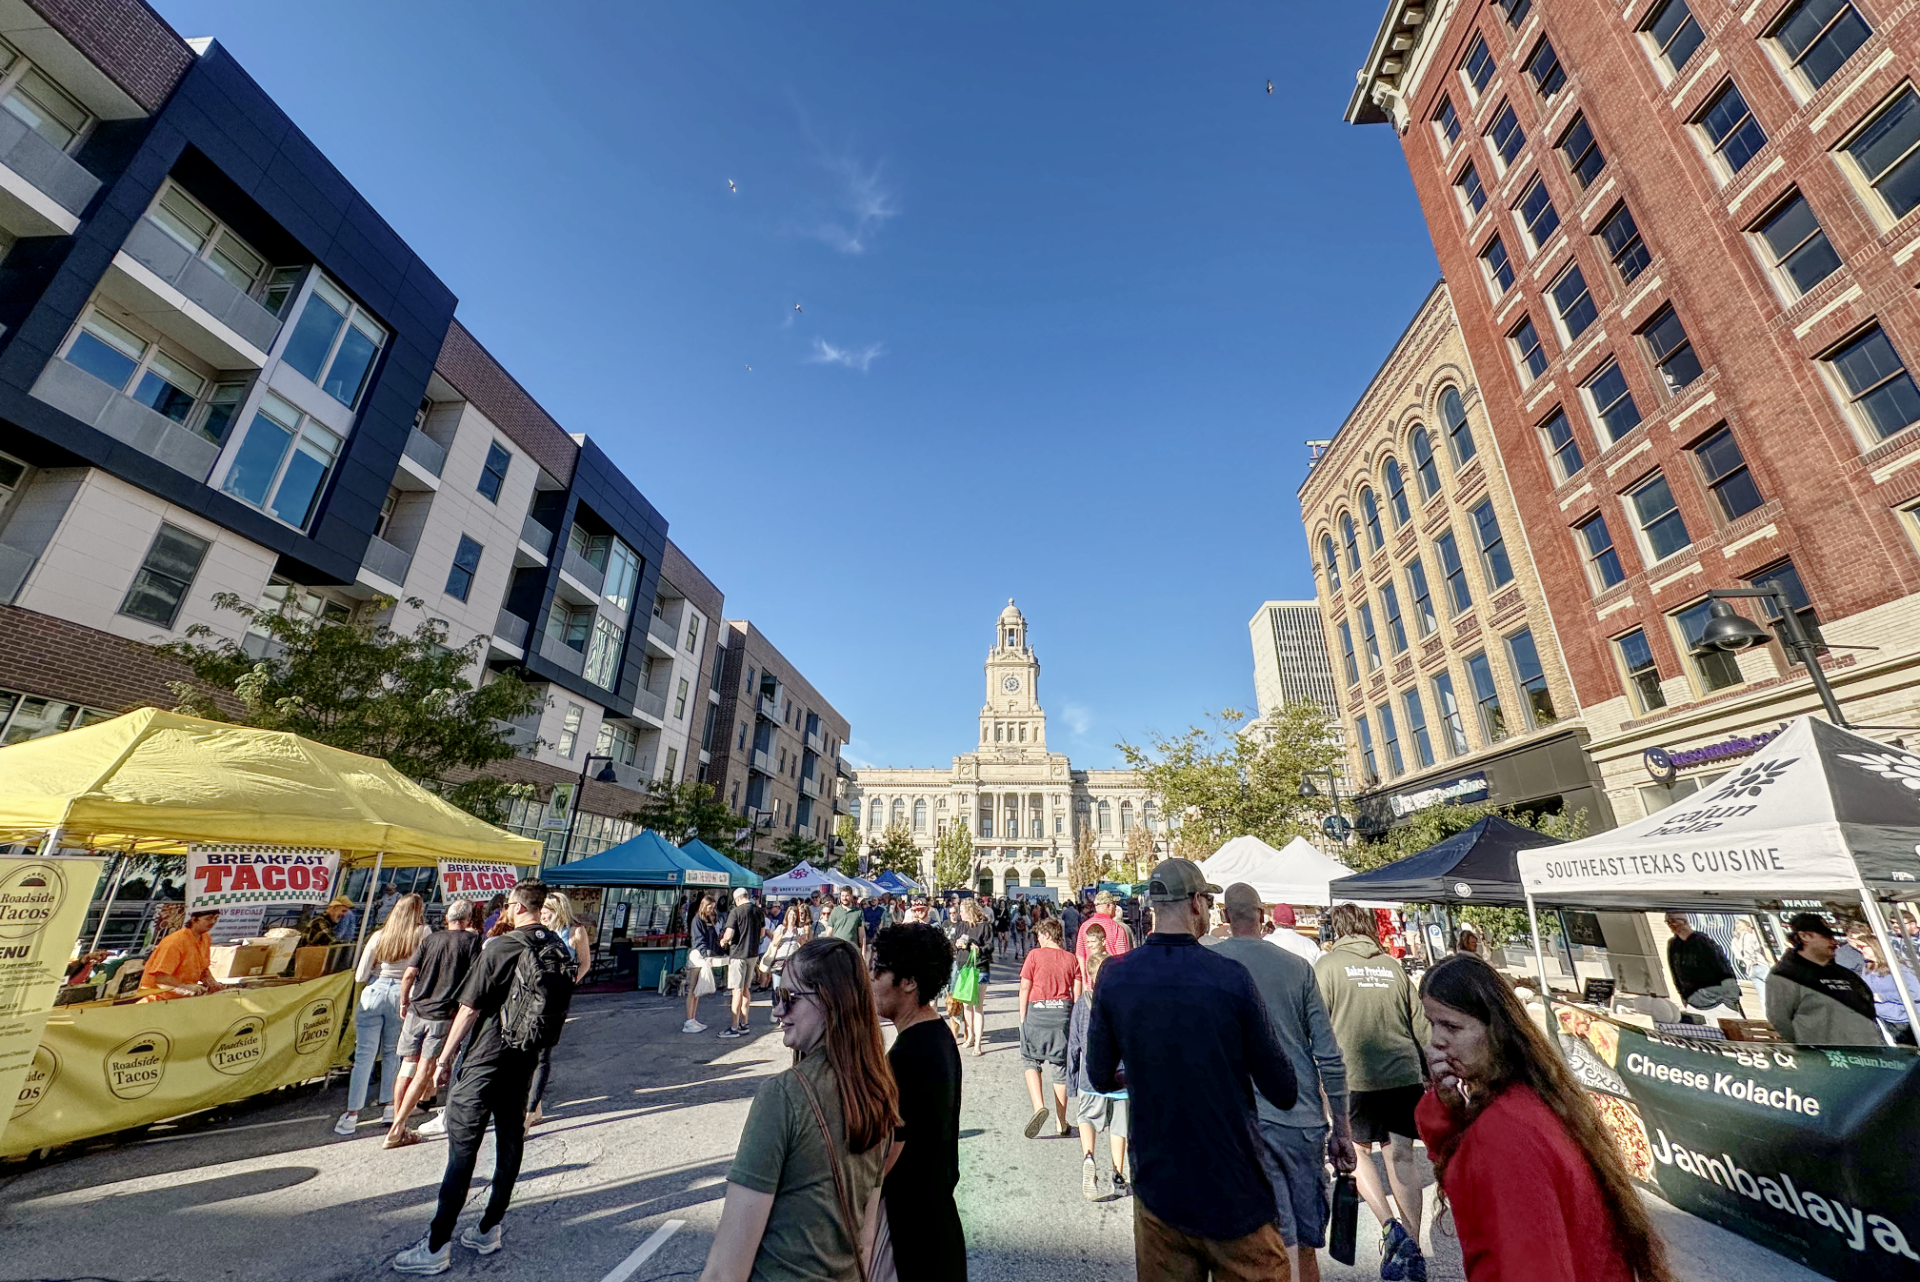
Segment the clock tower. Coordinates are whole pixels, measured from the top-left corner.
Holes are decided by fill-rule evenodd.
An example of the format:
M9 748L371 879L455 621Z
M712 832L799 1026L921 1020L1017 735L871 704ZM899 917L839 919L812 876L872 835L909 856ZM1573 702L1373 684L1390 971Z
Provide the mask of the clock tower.
M996 750L1009 756L1045 756L1045 715L1038 701L1037 684L1039 664L1030 646L1025 619L1011 598L997 621L995 642L985 663L986 701L981 713L981 750Z

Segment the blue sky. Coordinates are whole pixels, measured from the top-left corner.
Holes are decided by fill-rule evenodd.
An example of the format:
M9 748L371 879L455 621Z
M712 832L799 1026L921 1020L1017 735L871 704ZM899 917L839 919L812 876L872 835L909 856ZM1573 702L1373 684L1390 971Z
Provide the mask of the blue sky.
M218 37L459 295L461 319L569 430L592 435L667 516L673 538L854 724L849 755L876 764L933 765L971 747L994 618L1011 595L1029 616L1054 748L1091 767L1116 764L1115 740L1180 729L1210 708L1253 703L1247 621L1262 600L1312 594L1295 498L1310 438L1331 435L1438 274L1393 135L1340 121L1382 5L1067 3L1024 5L682 4L156 0L183 35Z

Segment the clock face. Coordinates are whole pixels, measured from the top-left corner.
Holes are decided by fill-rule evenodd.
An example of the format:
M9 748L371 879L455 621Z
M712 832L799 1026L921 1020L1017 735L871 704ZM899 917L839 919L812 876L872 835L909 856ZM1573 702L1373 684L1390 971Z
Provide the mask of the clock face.
M1020 679L1016 676L1009 675L1002 681L1003 689L1008 692L1015 692L1019 690L1020 686Z

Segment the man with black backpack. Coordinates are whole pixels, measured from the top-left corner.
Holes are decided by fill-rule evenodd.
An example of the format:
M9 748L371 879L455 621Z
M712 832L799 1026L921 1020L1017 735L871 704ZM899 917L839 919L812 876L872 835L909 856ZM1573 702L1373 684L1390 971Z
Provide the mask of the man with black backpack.
M460 1233L460 1243L486 1256L503 1246L501 1225L519 1172L524 1145L525 1115L531 1080L542 1049L556 1045L562 1031L573 990L574 959L559 936L544 927L540 918L549 890L539 881L524 881L515 886L504 909L513 929L487 942L458 994L458 1006L437 1071L437 1083L445 1089L462 1046L473 1036L444 1111L449 1152L435 1216L426 1236L394 1258L396 1272L437 1275L451 1267L450 1242L467 1198L478 1150L490 1119L495 1127L496 1162L488 1203L478 1225Z

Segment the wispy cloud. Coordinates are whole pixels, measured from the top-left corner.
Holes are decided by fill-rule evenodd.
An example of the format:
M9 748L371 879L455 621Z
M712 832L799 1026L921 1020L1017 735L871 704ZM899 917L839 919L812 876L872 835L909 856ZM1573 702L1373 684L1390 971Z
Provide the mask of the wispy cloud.
M874 360L885 353L884 344L875 343L860 347L839 347L816 336L813 340L813 350L807 361L814 364L838 365L863 372L867 371Z
M833 212L804 228L805 233L844 254L857 255L866 252L879 230L900 212L896 192L884 181L882 164L866 165L848 153L833 154L822 151L818 161L833 177L837 183Z
M1091 710L1081 705L1068 704L1063 707L1061 715L1071 732L1077 736L1085 736L1089 731L1093 723L1093 715Z
M874 768L874 763L849 750L851 745L843 744L839 755L850 765L858 769L869 769Z

